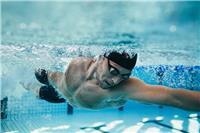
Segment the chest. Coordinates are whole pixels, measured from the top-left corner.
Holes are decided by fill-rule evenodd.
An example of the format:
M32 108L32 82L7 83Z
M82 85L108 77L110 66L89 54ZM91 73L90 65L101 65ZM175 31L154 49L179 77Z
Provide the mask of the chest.
M102 88L93 86L95 87L81 88L83 89L78 92L75 99L79 101L77 102L82 106L87 108L98 109L109 107L119 107L125 104L127 100L125 95L122 94L124 93L118 92L114 92L102 89Z

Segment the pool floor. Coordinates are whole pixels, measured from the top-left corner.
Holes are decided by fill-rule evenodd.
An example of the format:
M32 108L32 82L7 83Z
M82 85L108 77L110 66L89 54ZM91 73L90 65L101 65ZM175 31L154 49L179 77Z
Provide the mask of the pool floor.
M2 132L11 133L172 133L199 133L200 129L200 113L191 113L177 109L165 107L165 109L159 109L156 107L151 107L150 105L149 109L144 110L144 108L136 108L132 110L128 109L123 111L116 110L94 111L89 111L85 110L85 111L76 110L73 115L61 114L53 114L37 115L39 114L33 115L26 115L18 117L14 117L14 116L10 119L6 119L1 121L1 127Z

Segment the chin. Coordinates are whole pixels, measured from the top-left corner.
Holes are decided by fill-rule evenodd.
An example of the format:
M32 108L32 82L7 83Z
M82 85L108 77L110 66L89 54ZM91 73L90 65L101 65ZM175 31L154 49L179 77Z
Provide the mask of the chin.
M104 89L111 89L115 86L109 86L105 84L101 84L100 87Z
M99 86L104 89L109 89L109 86L103 83L99 83L101 84Z

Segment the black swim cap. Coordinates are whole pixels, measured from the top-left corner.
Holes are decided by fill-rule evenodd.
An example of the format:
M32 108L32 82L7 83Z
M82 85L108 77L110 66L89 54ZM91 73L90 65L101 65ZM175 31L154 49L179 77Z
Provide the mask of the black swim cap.
M124 50L122 53L115 51L111 51L113 52L107 52L104 54L104 58L105 57L121 66L127 69L132 70L136 64L137 58L137 53L132 53L131 56L126 52Z

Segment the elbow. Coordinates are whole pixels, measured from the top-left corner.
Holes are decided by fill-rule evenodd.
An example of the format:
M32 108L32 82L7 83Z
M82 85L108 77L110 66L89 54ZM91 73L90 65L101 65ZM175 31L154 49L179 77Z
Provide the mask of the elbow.
M173 105L174 106L182 109L188 111L196 112L200 112L200 99L194 99L190 101L191 100L185 100L177 99L179 100L176 99Z
M198 99L195 100L197 101L191 102L190 101L189 106L188 111L191 111L200 112L200 98Z
M188 111L196 112L200 112L200 92L189 91L183 90L169 90L166 94L164 98L162 97L164 105L171 106L182 109Z
M194 112L200 112L200 106L198 105L199 106L193 105L189 107L182 106L184 107L181 108L187 111Z

